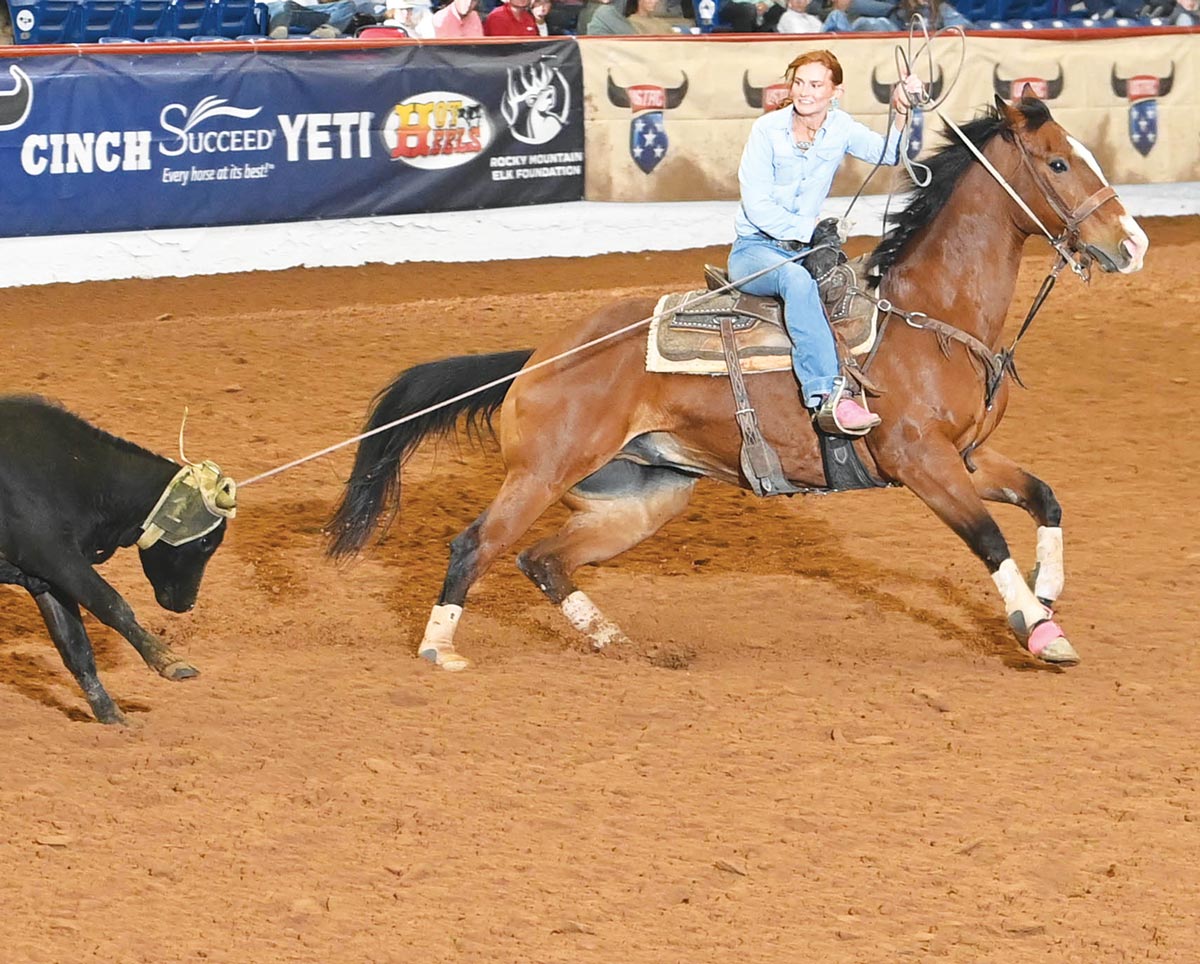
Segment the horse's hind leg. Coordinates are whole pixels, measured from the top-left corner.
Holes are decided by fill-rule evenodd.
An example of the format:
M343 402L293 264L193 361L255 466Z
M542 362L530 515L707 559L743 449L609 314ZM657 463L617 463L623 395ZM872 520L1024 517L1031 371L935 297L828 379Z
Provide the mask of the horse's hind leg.
M998 526L986 509L958 453L949 444L907 451L904 460L895 466L895 475L961 537L985 563L1003 600L1011 628L1033 654L1050 663L1071 664L1078 662L1079 657L1051 616L1049 609L1041 603L1021 575Z
M589 597L572 583L571 574L580 566L605 561L644 541L686 508L697 478L669 468L649 467L618 458L573 488L562 500L573 512L559 532L537 543L518 556L517 566L535 583L597 650L629 641L625 634L595 606Z
M468 659L457 652L454 646L454 637L470 587L485 573L497 556L521 537L547 508L560 498L565 486L550 485L539 478L524 472L510 472L490 506L451 542L449 565L438 602L433 608L418 650L418 655L444 669L454 671L466 669L470 665Z
M1036 564L1030 582L1037 597L1048 607L1060 596L1064 585L1063 535L1061 507L1050 486L1001 454L983 448L973 453L972 458L977 470L972 477L976 489L984 500L1015 505L1025 509L1038 525L1037 535Z

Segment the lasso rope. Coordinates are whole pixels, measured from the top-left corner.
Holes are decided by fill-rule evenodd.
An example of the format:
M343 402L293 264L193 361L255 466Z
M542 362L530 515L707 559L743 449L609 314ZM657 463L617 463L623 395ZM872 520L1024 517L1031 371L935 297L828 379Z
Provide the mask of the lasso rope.
M511 374L504 376L440 402L256 475L239 483L240 489L320 458L367 438L415 420L548 366L607 341L648 325L667 314L674 314L678 311L703 304L724 293L734 290L791 262L832 245L824 244L801 250L792 255L742 278L734 280L682 303L670 312L653 314Z

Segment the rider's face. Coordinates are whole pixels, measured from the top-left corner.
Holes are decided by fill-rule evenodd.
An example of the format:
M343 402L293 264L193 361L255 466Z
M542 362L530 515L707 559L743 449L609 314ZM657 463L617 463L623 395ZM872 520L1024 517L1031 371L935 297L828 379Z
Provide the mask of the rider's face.
M795 112L802 117L822 117L828 109L831 100L840 93L840 88L834 84L832 72L825 66L819 63L806 63L797 68L789 91Z

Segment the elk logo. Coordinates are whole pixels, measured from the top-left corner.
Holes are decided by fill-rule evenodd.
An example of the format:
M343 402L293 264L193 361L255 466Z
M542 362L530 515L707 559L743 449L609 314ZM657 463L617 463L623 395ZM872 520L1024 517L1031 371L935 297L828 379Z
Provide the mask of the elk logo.
M743 92L747 105L753 108L759 109L765 114L778 108L788 95L789 85L785 82L772 84L761 88L752 86L749 81L749 71L746 70L743 77Z
M1043 100L1053 100L1061 96L1064 84L1061 64L1058 68L1058 76L1053 79L1045 79L1037 77L1022 77L1009 81L1001 78L999 65L995 65L993 78L995 93L1004 100L1015 101L1020 99L1027 84L1031 88L1034 95Z
M918 106L914 106L911 111L908 142L906 153L910 160L915 160L924 147L924 111ZM881 104L889 104L891 100L893 85L881 83L877 77L877 68L873 67L871 81L874 97ZM930 84L929 93L933 101L937 101L941 96L944 85L943 73L939 64L936 77Z
M29 114L33 100L33 86L29 77L19 66L11 65L8 70L15 83L10 90L0 92L0 130L11 130L21 126Z
M564 128L570 112L570 89L561 71L543 62L508 69L506 90L501 102L501 111L514 138L524 144L543 145L554 139Z
M1141 155L1147 156L1157 142L1157 99L1168 95L1173 85L1174 65L1172 61L1169 75L1164 78L1153 75L1135 75L1125 79L1118 77L1114 64L1111 74L1112 89L1116 96L1128 99L1130 103L1129 116L1129 133L1132 144Z
M650 174L666 155L669 145L664 120L664 111L678 107L687 94L688 82L685 73L680 87L666 88L653 85L632 85L628 87L619 87L613 80L610 72L608 76L607 89L609 99L616 107L630 107L633 113L630 131L630 153L633 160L644 173Z

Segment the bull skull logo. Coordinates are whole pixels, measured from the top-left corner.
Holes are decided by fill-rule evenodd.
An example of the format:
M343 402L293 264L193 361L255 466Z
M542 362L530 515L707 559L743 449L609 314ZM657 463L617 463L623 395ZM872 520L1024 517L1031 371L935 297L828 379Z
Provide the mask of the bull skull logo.
M618 107L630 107L633 113L630 132L630 154L636 165L646 174L650 174L666 155L669 145L664 119L664 111L678 107L686 96L688 85L686 73L678 87L669 88L653 85L632 85L624 88L615 83L610 72L608 76L607 89L609 101Z
M20 127L26 119L32 106L33 98L33 85L28 75L19 66L11 65L8 70L15 84L10 90L0 92L0 130L10 130Z
M1117 76L1115 64L1112 69L1111 82L1113 91L1119 98L1126 98L1130 101L1129 120L1129 133L1131 142L1137 151L1144 156L1148 155L1157 141L1157 99L1168 95L1173 85L1174 65L1172 61L1169 74L1165 78L1145 74L1132 76L1126 79Z
M910 160L915 160L924 147L924 111L918 106L913 106L910 117L909 136L906 153ZM877 75L877 68L873 68L871 81L874 97L880 104L889 104L891 99L892 85L879 82ZM944 86L944 74L939 64L937 74L930 84L929 93L933 101L937 101L941 96Z
M554 139L563 130L570 112L570 89L561 71L543 62L508 69L506 91L501 103L501 111L514 138L524 144L543 145Z
M753 108L762 110L763 113L767 113L778 108L788 95L789 85L785 82L767 85L766 87L754 87L749 80L749 71L746 70L743 77L743 93L746 103Z
M996 95L1007 101L1016 101L1022 97L1026 85L1032 88L1033 94L1042 100L1053 100L1061 96L1064 84L1063 70L1059 64L1057 78L1045 79L1037 77L1022 77L1011 80L1002 79L998 63L994 69L993 82Z

